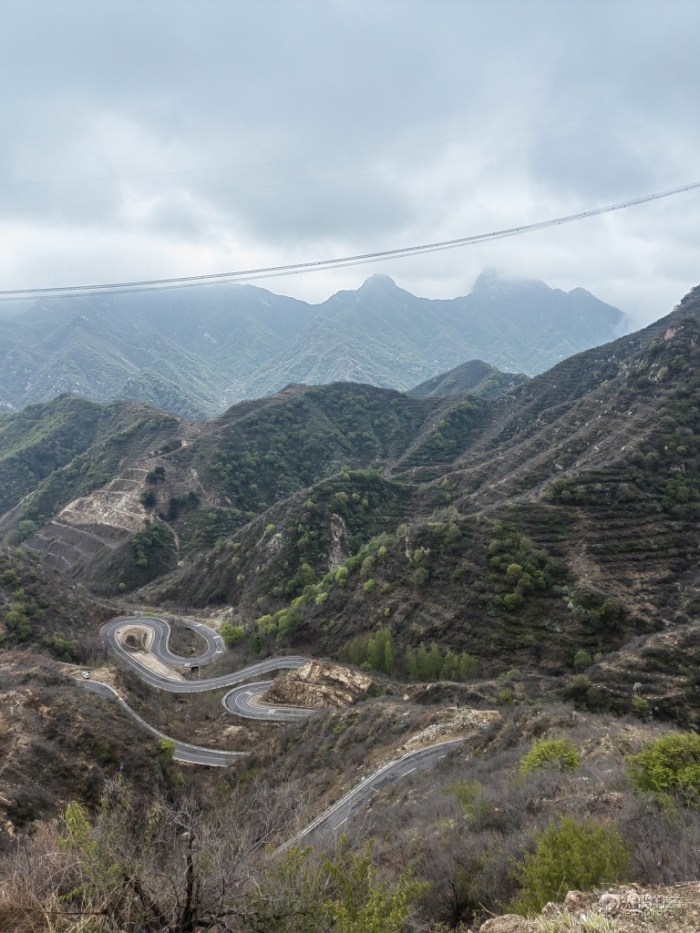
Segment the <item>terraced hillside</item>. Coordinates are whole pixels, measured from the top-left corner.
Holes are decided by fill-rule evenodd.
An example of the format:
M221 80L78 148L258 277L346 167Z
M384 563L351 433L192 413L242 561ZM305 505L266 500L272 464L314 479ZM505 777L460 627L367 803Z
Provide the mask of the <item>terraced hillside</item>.
M387 626L400 651L435 642L441 650L468 651L479 659L483 673L497 673L515 667L553 674L571 671L578 651L593 661L637 637L687 626L698 614L697 504L700 493L696 439L700 393L697 360L700 331L695 313L700 296L695 291L672 315L642 332L573 358L492 403L456 398L428 416L403 450L376 464L376 471L345 470L277 504L214 549L147 590L150 598L167 602L227 606L248 626L259 617L270 648L279 639L299 647L312 645L331 655ZM623 709L632 702L632 684L611 686L609 677L587 701ZM695 716L696 695L691 682L674 686L673 715Z
M361 657L378 630L390 635L396 673L408 675L422 644L444 658L469 654L485 677L517 668L552 678L590 667L592 678L609 652L694 622L700 609L696 524L700 500L699 417L700 293L696 289L672 314L641 332L578 355L494 400L461 394L415 398L388 390L349 383L320 387L293 386L274 396L237 405L218 418L197 425L138 406L128 409L129 427L107 430L47 476L26 479L24 499L2 518L5 534L22 536L30 528L26 546L104 595L121 595L172 607L193 606L224 614L244 627L261 653L285 646L336 657ZM561 685L592 705L629 709L634 698L630 685L612 687L600 672L600 684ZM694 686L673 687L673 701L657 697L661 711L689 720L697 716ZM48 424L54 410L85 417L75 400L64 399L41 409ZM108 468L107 483L91 485L98 469Z

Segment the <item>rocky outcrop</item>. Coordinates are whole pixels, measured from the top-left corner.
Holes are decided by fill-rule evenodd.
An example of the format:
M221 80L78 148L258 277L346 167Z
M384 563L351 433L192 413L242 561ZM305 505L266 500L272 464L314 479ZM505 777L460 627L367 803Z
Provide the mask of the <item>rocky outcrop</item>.
M489 919L478 928L479 933L544 933L551 930L565 930L571 933L584 933L594 929L630 933L647 928L648 923L658 930L672 930L676 933L697 933L700 910L700 884L692 882L671 887L646 888L637 884L589 893L569 890L562 904L549 903L543 908L540 916L530 919L510 914Z
M261 699L265 703L315 708L348 706L365 696L372 684L372 680L367 676L357 671L341 666L319 661L310 661L301 668L276 679Z

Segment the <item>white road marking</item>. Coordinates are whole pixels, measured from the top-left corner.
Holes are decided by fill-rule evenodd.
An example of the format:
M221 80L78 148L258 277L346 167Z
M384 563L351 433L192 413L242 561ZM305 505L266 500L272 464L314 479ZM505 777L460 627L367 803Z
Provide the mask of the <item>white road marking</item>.
M409 774L416 770L416 766L408 771L404 772L404 776L405 775Z

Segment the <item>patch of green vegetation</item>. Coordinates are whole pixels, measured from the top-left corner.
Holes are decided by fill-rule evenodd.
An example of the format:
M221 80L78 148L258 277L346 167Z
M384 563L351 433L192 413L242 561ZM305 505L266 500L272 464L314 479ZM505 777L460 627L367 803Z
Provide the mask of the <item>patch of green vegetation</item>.
M228 647L233 647L239 643L243 638L245 633L243 628L239 626L235 626L227 622L223 622L221 628L221 634L225 644Z
M454 406L438 423L436 427L403 462L405 469L425 464L432 464L450 462L476 440L487 423L490 410L488 404L481 399L473 397Z
M580 762L579 754L569 738L560 739L542 739L534 742L532 748L523 758L519 768L524 775L544 768L553 768L560 771L574 771L578 769Z
M21 498L36 489L39 483L83 452L94 442L103 414L101 406L73 396L64 395L47 404L31 405L17 413L0 413L0 513L7 511L18 503Z
M175 540L171 531L160 522L148 522L129 540L130 560L125 552L121 568L117 571L124 578L118 582L124 582L129 586L141 585L165 573L172 568L176 551Z
M174 496L170 498L169 503L168 512L160 517L169 522L173 522L177 520L182 513L189 512L196 508L199 504L199 497L194 491L190 491L185 495L181 497Z
M260 632L255 632L251 635L249 644L251 653L254 655L258 655L262 653L267 644L267 640L264 634Z
M247 517L238 510L207 505L198 508L194 502L199 498L194 493L180 499L174 499L177 504L173 507L173 499L169 508L168 521L174 520L183 513L187 514L180 535L180 550L185 554L209 550L220 540L227 539L247 521Z
M343 465L365 467L377 460L399 455L408 445L436 403L417 400L368 386L343 384L315 388L282 404L260 408L235 423L235 430L224 431L211 455L211 479L239 510L259 512L297 492L337 473ZM342 495L337 504L345 504Z
M80 642L76 639L66 638L63 634L59 633L51 636L47 635L43 636L43 644L62 660L73 664L80 657Z
M99 638L95 636L95 623L107 617L102 607L92 602L81 587L67 584L56 571L44 568L32 552L17 550L10 552L0 545L0 618L6 622L2 646L6 648L19 644L30 644L45 648L67 661L65 643L70 643L71 656L76 657L73 643L80 646L81 657L86 644L92 650L98 649Z
M16 634L21 641L29 639L33 633L33 623L42 621L45 615L45 610L41 608L31 599L27 595L23 588L19 588L14 591L9 610L5 616L5 624L8 630Z
M669 735L647 744L641 752L628 760L629 775L636 790L654 794L661 797L677 797L687 806L695 808L700 807L700 735L693 733Z
M534 852L526 854L518 873L520 892L510 909L527 917L538 913L546 903L561 901L570 890L590 892L603 885L619 883L625 879L631 858L616 827L588 821L581 823L570 817L564 817L536 835Z
M406 650L406 667L408 676L411 681L431 682L444 681L466 682L475 678L478 671L478 661L466 652L457 654L448 649L443 654L438 646L434 642L429 652L422 642L417 651L409 646Z
M164 737L159 740L158 747L159 757L167 764L173 764L176 749L176 745L175 741L168 737Z
M338 652L339 660L345 661L360 667L386 674L391 676L394 670L395 660L395 647L391 632L386 628L382 627L373 633L353 640Z

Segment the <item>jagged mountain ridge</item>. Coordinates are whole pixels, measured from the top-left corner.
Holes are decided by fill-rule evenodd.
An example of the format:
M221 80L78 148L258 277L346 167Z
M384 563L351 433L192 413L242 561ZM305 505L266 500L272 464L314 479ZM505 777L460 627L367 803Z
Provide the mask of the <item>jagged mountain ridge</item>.
M623 314L581 289L565 293L538 282L508 282L483 273L469 296L446 301L433 301L411 295L385 276L372 276L359 290L338 293L320 305L312 305L250 286L215 286L194 290L40 301L31 309L0 322L0 406L7 411L50 399L66 391L97 401L130 397L194 420L212 417L240 399L268 396L291 383L324 384L336 381L353 381L404 390L476 356L504 370L531 375L580 350L608 341L626 324Z

